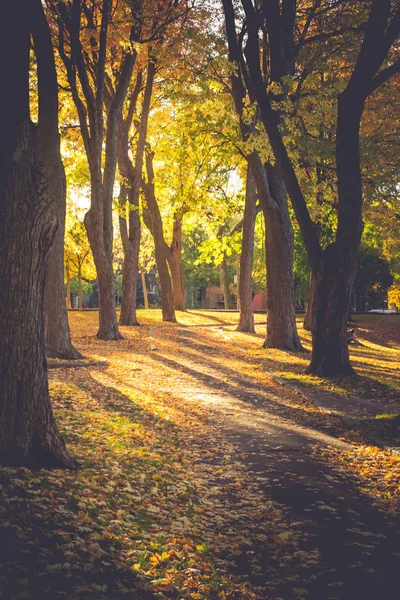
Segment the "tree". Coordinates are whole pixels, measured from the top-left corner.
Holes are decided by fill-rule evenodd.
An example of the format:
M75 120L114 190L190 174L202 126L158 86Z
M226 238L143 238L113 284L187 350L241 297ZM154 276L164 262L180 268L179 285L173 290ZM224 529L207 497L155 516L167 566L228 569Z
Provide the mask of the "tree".
M60 143L58 129L58 89L51 41L48 27L40 0L18 0L3 5L0 28L1 70L8 83L1 96L0 115L2 135L2 150L0 156L0 279L8 284L0 287L0 456L1 464L51 465L73 467L75 463L68 453L54 421L49 398L44 342L43 297L47 259L57 228L58 215L56 194L59 188L52 188L55 172L59 172ZM37 65L39 114L37 127L30 120L29 89L29 54L31 33L33 37Z
M91 206L85 217L85 223L96 267L99 287L99 329L97 335L98 339L111 340L122 339L117 326L112 252L113 240L112 205L117 159L116 148L118 127L122 108L136 60L137 53L133 45L129 43L126 30L126 42L121 57L119 41L112 40L110 31L113 5L113 0L104 0L100 3L76 0L69 4L53 0L49 0L58 26L58 44L60 56L65 66L68 82L78 115L81 133L87 156L91 181ZM117 64L114 63L115 85L112 85L112 76L107 69L107 52L113 43L113 57L118 56ZM122 6L122 21L127 29L129 21ZM104 120L105 95L108 95L108 112ZM103 157L103 143L105 148Z
M272 164L270 160L266 164L257 146L257 131L255 126L256 116L250 117L245 113L245 98L253 106L254 91L249 84L249 78L242 54L236 29L234 8L232 0L223 0L226 30L231 68L231 91L239 119L241 133L243 140L248 142L247 158L256 183L259 200L265 217L268 306L267 336L263 346L292 350L301 350L302 346L297 333L295 313L294 294L293 257L294 236L288 209L287 194L280 166ZM272 83L290 74L293 68L291 63L287 62L278 69L273 68L271 79ZM260 70L260 85L266 85ZM246 82L248 86L247 95L245 87Z
M334 242L323 249L320 243L317 228L312 220L292 161L289 155L282 136L279 119L274 109L272 97L265 87L260 65L260 28L263 23L262 33L265 42L273 47L282 47L281 60L296 60L298 50L304 42L321 2L314 4L300 34L301 44L296 46L294 39L300 25L296 12L296 0L281 3L277 0L264 6L260 15L250 0L242 0L248 34L245 51L246 62L252 87L260 109L260 113L275 157L280 168L301 230L311 266L316 282L316 289L313 301L313 351L308 373L324 376L354 374L349 358L347 339L347 318L356 266L357 254L361 238L363 194L359 146L361 121L366 101L374 91L400 69L400 62L396 57L387 63L388 56L400 31L400 7L389 0L372 0L364 20L365 3L357 3L363 21L362 27L365 31L361 46L345 88L339 96L336 129L336 169L338 193L337 208L337 228ZM326 7L338 11L339 19L342 2Z
M153 159L154 155L149 148L146 154L146 162L147 180L142 182L142 185L145 197L145 205L143 208L143 216L146 226L151 233L154 240L156 263L160 281L162 302L162 313L163 321L172 322L176 321L173 299L173 294L171 277L168 268L167 258L168 248L164 238L162 219L157 200L155 189Z
M243 222L243 227L242 244L240 260L240 271L238 287L238 292L240 315L237 331L255 333L252 299L253 301L252 274L253 260L254 234L256 214L256 191L254 179L250 167L248 167L247 171L245 204Z

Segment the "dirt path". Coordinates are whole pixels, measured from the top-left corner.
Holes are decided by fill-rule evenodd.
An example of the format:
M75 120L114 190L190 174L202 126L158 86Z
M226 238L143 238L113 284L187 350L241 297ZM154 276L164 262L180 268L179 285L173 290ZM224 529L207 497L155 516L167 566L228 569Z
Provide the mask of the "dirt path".
M333 420L321 427L304 405L299 404L294 393L281 388L272 381L268 384L258 385L251 376L244 375L224 366L224 355L229 353L229 346L223 338L223 332L204 328L160 328L152 330L153 362L165 372L165 378L157 386L160 392L173 391L206 410L222 433L236 444L248 469L254 474L268 497L284 505L293 526L301 531L304 551L316 550L321 554L322 571L316 574L315 582L298 591L299 595L317 600L383 599L394 600L399 597L400 571L399 521L372 505L370 498L362 493L354 480L329 466L313 452L313 447L348 449L349 445L340 439L340 425ZM236 561L236 570L247 574L248 566L246 556L242 555ZM248 577L255 585L262 580L262 572ZM267 548L258 548L253 551L267 552Z

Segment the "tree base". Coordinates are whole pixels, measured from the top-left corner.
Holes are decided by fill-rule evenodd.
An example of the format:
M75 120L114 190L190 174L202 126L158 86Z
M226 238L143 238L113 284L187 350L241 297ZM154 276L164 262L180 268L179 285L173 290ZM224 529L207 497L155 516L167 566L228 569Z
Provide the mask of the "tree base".
M79 360L84 359L84 356L77 350L72 346L64 351L60 351L46 346L46 357L55 359L72 360Z

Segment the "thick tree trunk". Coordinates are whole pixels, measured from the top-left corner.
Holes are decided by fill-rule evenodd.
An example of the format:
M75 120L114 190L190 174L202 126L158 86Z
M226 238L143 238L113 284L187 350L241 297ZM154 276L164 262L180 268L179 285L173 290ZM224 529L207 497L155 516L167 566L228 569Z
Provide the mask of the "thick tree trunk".
M267 291L268 298L267 336L263 347L275 348L293 351L299 351L303 349L297 333L295 309L293 266L293 250L294 240L293 231L288 210L286 189L278 167L268 167L268 179L271 195L277 207L271 208L268 203L263 203L263 210L265 218L266 232Z
M362 230L362 184L359 149L359 134L361 118L364 106L364 99L359 97L359 89L348 88L339 96L338 109L336 159L337 165L339 204L337 240L323 251L319 269L316 274L317 280L316 292L312 308L314 317L313 328L313 349L311 363L307 369L308 373L321 376L350 375L356 374L350 364L347 331L347 321L357 264L357 258Z
M310 278L310 283L305 315L303 323L303 328L308 331L312 331L312 324L313 316L312 311L313 303L313 299L316 289L316 276L311 271Z
M155 237L155 253L157 269L159 276L161 289L162 309L162 320L165 322L176 322L176 319L174 307L172 283L170 274L168 269L167 254L161 243L157 243Z
M168 267L167 259L170 249L164 240L162 219L155 193L154 181L153 158L153 153L149 152L146 156L146 168L148 176L148 182L143 184L143 188L145 195L147 206L144 207L143 214L144 221L154 240L156 263L160 281L162 301L162 315L163 321L170 322L176 322L173 298L172 282Z
M240 260L239 291L238 300L239 298L240 316L237 331L255 333L252 299L252 277L254 237L256 210L256 199L257 195L256 191L255 182L249 166L247 171L246 192L243 226L242 248Z
M232 300L227 267L226 259L224 258L222 262L221 262L219 266L220 288L223 295L224 307L226 309L233 309L234 305Z
M48 357L72 360L82 358L81 354L72 345L66 304L63 272L64 268L64 241L65 219L65 188L63 184L63 168L61 164L61 181L52 186L56 194L57 207L59 227L57 231L51 248L46 271L46 277L44 297L44 320L46 353Z
M182 250L182 218L174 214L173 235L172 243L167 258L170 270L172 281L174 306L175 310L186 311L186 299L184 287L182 264L181 254Z
M92 207L86 214L84 220L96 268L98 285L99 301L99 329L97 333L98 339L105 340L118 340L122 339L118 329L116 312L115 289L112 254L112 247L106 247L105 240L105 233L103 229L103 215L99 213L99 207L92 200ZM93 179L92 181L92 194L93 192Z
M305 372L319 376L354 375L354 371L350 363L347 330L347 317L354 274L350 270L340 267L341 259L334 243L324 250L321 261L321 267L319 272L315 273L315 293L313 299L312 312L314 320L313 327L313 346L311 363Z
M2 134L2 150L0 158L0 281L8 283L0 286L0 463L7 464L35 466L75 466L56 427L49 400L44 340L43 300L47 260L57 227L56 199L50 186L52 165L47 162L52 153L60 151L57 127L57 85L50 36L40 0L16 0L3 6L0 28L0 53L1 71L7 82L0 101L0 122ZM39 77L39 125L35 128L29 118L29 60L30 34L33 30Z
M144 269L140 265L140 271L142 284L144 299L144 306L145 310L149 310L149 305L147 287Z
M136 301L137 291L137 283L138 261L140 242L140 229L141 229L139 212L136 207L132 207L129 216L129 234L128 229L127 220L120 216L120 230L124 253L122 299L120 317L120 324L127 326L138 326L140 325L137 319L137 305ZM126 194L133 195L133 189L127 190L121 186L121 193L126 199Z

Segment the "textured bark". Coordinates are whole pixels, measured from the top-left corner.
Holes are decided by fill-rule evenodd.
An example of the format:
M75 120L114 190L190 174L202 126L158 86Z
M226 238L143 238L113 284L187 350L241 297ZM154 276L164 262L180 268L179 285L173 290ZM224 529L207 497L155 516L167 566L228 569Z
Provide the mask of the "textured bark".
M312 312L313 303L313 299L316 289L316 278L311 271L310 278L310 283L308 296L305 315L303 323L303 328L308 331L312 331L313 311Z
M47 356L55 358L72 359L82 358L82 355L74 347L71 340L67 309L65 298L64 277L64 246L65 214L66 202L64 173L60 157L54 157L54 162L59 162L59 167L56 163L56 169L60 171L59 181L52 182L52 189L54 190L57 207L59 225L51 248L47 266L44 299L44 310L45 344Z
M316 280L316 290L312 304L313 318L313 347L311 363L307 369L308 373L321 376L346 375L355 374L349 359L347 328L347 321L357 264L357 258L362 230L362 185L359 146L359 135L361 118L364 106L364 99L360 98L358 89L350 87L339 97L337 129L337 140L336 153L339 199L338 231L335 242L323 251L318 269L313 269Z
M123 273L122 284L122 298L120 318L120 324L127 326L138 326L136 297L137 295L137 281L138 261L140 242L140 217L137 209L133 209L129 217L129 234L127 227L127 220L120 216L120 230L124 253ZM132 195L132 189L128 190L122 185L120 194L125 196ZM134 204L131 197L130 205Z
M1 71L7 82L0 101L0 122L2 133L2 149L0 160L0 280L8 283L0 288L0 463L5 464L36 466L75 466L56 427L49 400L44 340L43 300L46 269L49 252L57 229L57 201L51 188L53 165L48 160L54 153L59 155L57 84L50 36L40 0L16 0L3 6L0 24L0 53ZM29 62L30 32L34 35L35 52L38 64L39 123L36 128L29 119Z
M140 271L142 284L144 299L144 307L147 311L149 309L149 305L147 287L144 269L140 266Z
M336 245L332 243L323 253L320 270L314 275L315 281L315 293L313 299L312 312L314 321L313 326L313 346L311 362L306 372L312 374L321 376L348 375L355 375L350 362L348 345L347 324L347 314L354 275L342 266ZM349 263L353 258L349 257Z
M117 147L119 168L124 179L126 188L124 202L120 203L122 209L126 209L126 203L128 199L128 219L122 214L120 218L120 227L124 253L123 282L123 288L120 323L126 325L139 325L136 314L137 277L141 229L139 210L139 197L142 179L143 161L154 78L156 69L155 62L150 59L150 49L149 54L146 83L141 110L141 115L138 138L135 150L135 158L134 165L130 158L130 152L129 133L142 83L142 73L139 72L130 100L126 118L122 122L119 129Z
M174 214L173 235L172 243L167 252L167 258L172 280L174 306L175 310L186 311L186 299L184 287L181 252L182 252L182 218Z
M286 189L277 168L268 167L268 173L257 151L254 151L247 159L251 167L265 220L267 233L266 239L268 302L268 315L267 336L264 346L290 350L302 350L296 329L294 295L293 264L293 233L288 210ZM246 96L246 85L250 101L255 102L256 84L265 91L266 86L261 73L258 43L258 31L259 17L249 20L248 24L252 30L252 35L248 37L246 45L246 56L249 55L254 67L250 73L255 82L250 84L249 76L237 38L233 0L222 0L224 8L226 29L229 49L229 60L236 64L237 70L231 74L231 87L243 139L247 140L255 130L254 126L243 119L243 101ZM271 76L276 82L284 75L290 74L292 67L290 58L280 65L283 53L278 48L275 53L276 45L284 41L273 26L269 32L274 52ZM268 12L271 7L264 2L263 9ZM254 30L257 30L257 38L253 39ZM279 121L274 114L275 123Z
M59 225L51 248L46 271L46 277L44 299L44 316L45 338L46 355L53 358L72 359L82 358L82 355L74 347L71 340L67 309L65 298L65 293L63 272L64 266L64 240L65 218L65 204L63 208L65 200L65 191L60 197L60 192L57 193L57 185L55 198L57 203L58 221Z
M247 169L246 192L243 225L242 250L240 260L239 289L238 299L239 299L240 316L237 331L255 333L252 299L252 271L253 263L254 235L256 212L256 200L257 196L254 178L251 171L250 167Z
M232 300L227 267L226 259L224 258L222 262L220 263L219 268L220 288L223 295L224 307L226 309L234 309L234 304Z
M266 231L267 290L268 302L267 336L263 347L277 348L299 352L302 348L298 335L296 325L293 265L293 257L294 237L288 210L286 189L278 167L268 167L268 178L271 195L276 204L277 208L271 210L267 204L264 208Z
M146 155L147 182L142 182L146 203L143 212L144 221L153 238L155 246L155 253L157 269L160 280L162 303L162 315L163 321L170 322L176 322L173 298L173 293L171 277L169 272L167 259L170 249L164 239L162 219L155 193L154 179L153 158L154 154L149 151Z

